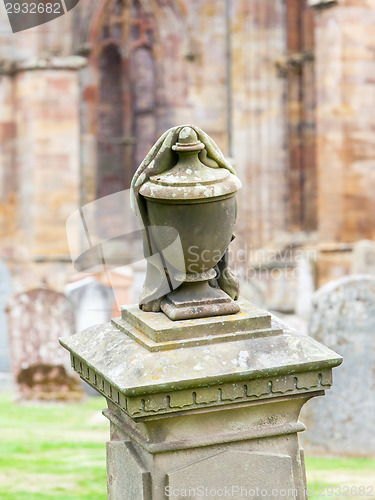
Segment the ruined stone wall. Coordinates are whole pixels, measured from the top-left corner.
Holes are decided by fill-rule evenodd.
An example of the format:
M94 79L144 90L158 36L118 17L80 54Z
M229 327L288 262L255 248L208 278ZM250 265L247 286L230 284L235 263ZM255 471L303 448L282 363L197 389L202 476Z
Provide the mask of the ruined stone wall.
M79 204L80 194L80 170L78 80L82 59L72 56L71 13L40 27L13 34L2 10L0 23L2 27L0 38L0 141L0 231L1 237L0 258L4 259L13 275L14 292L31 288L46 285L62 290L71 267L65 229L66 219Z
M375 102L375 62L374 58L375 40L375 32L373 28L375 20L375 2L371 0L341 0L333 7L316 11L316 81L317 103L316 113L317 125L318 201L319 237L323 241L350 242L365 238L373 239L375 235L375 199L374 195L375 175L375 115L373 111Z
M288 217L288 188L285 140L284 104L285 80L277 74L276 61L286 54L285 12L283 3L259 0L252 2L233 2L231 24L232 29L233 127L233 153L239 175L243 182L243 188L239 195L239 218L237 227L239 247L260 246L274 237L275 233L286 229Z
M272 0L238 0L227 3L223 0L145 0L138 2L128 0L116 15L125 28L116 42L121 56L121 79L123 130L119 127L117 140L123 139L125 186L120 178L110 190L125 188L141 157L164 130L176 124L195 123L208 132L228 156L232 156L243 185L239 198L239 216L234 249L261 247L284 231L314 231L318 215L319 240L345 242L374 237L374 120L372 110L375 97L373 49L375 42L372 27L375 14L375 0L341 1L328 8L315 11L315 62L303 61L303 71L296 76L280 73L280 66L294 51L312 48L312 12L305 7L293 18L295 0L276 2ZM74 209L97 198L101 178L98 174L98 139L100 135L100 106L104 104L108 115L116 102L101 100L100 58L102 54L106 16L117 4L111 0L80 0L78 6L66 15L40 27L13 35L1 9L0 14L0 129L0 232L2 240L0 255L10 265L15 276L22 276L19 288L35 286L52 279L62 283L72 271L65 234L65 219ZM317 124L318 145L315 152L314 120ZM316 191L319 203L315 209Z

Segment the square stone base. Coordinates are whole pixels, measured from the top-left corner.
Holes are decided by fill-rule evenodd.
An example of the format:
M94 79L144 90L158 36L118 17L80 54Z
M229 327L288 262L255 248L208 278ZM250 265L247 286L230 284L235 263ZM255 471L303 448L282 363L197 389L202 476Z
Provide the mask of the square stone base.
M303 452L299 446L297 432L304 429L304 425L298 422L298 416L301 406L317 392L301 397L281 397L271 402L263 402L212 411L193 412L167 418L151 418L137 424L111 403L105 413L111 422L111 441L107 445L108 500L151 500L194 498L200 499L241 498L293 499L306 500L306 484Z

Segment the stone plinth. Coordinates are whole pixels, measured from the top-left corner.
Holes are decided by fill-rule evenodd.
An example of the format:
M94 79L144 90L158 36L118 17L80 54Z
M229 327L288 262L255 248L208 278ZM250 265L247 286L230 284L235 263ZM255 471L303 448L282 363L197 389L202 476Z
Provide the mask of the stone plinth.
M293 498L304 499L306 486L303 453L299 446L297 433L306 427L297 420L301 407L311 397L323 394L332 384L332 368L343 361L339 356L312 339L292 331L269 314L241 300L241 311L234 315L174 322L161 313L144 313L135 306L123 307L122 318L59 341L70 351L74 370L107 399L108 409L104 412L111 422L111 440L107 445L109 499L145 499L186 498L187 492L195 488L195 498L208 498L207 491L212 490L209 498L220 498L222 490L230 491L233 498L241 498L241 492L259 489L267 490L267 498L285 498L285 490L297 490Z

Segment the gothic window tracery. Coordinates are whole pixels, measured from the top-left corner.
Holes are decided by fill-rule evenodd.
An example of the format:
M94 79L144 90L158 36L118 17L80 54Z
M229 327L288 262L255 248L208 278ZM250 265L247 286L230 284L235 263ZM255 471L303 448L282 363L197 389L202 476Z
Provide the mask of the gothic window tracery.
M97 195L103 196L129 187L133 173L156 139L156 84L154 51L155 39L155 22L152 14L146 11L143 4L138 0L116 0L110 4L105 14L99 38L100 48L98 61L99 77L99 93L97 139L98 162Z

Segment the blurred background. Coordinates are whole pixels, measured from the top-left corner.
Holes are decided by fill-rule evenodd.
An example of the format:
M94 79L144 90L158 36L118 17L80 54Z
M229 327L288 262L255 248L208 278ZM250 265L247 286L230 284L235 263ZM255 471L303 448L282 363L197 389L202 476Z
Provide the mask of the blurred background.
M342 378L342 390L351 379L369 416L365 428L353 423L362 440L353 439L350 417L341 418L342 434L329 433L334 444L317 438L317 449L366 456L375 454L373 426L375 402L374 324L375 222L375 0L83 0L64 16L39 27L13 34L2 3L0 9L0 369L3 388L14 383L21 398L80 399L81 386L69 370L69 360L55 339L112 318L121 304L136 302L145 269L142 259L130 266L86 273L73 267L66 235L66 221L71 214L95 200L129 188L132 175L152 145L167 128L184 123L196 124L211 136L234 165L244 185L238 196L239 214L231 254L232 266L242 284L242 295L254 303L287 317L288 321L345 356L355 351L359 357L347 363L348 379ZM121 227L123 214L111 206L96 219L102 228ZM364 374L355 379L353 373L363 363ZM360 325L361 334L355 337L349 327ZM327 419L334 418L336 403L332 404ZM315 290L331 285L317 299ZM321 417L309 415L311 426ZM338 447L346 439L348 447Z

